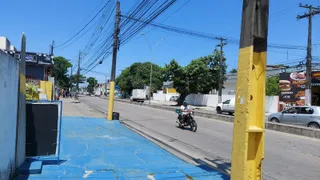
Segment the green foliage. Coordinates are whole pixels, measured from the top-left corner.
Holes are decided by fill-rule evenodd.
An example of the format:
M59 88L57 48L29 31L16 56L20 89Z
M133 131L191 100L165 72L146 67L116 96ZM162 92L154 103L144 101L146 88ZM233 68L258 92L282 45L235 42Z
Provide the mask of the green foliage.
M219 84L220 72L220 50L215 49L213 53L207 56L198 58L191 61L190 64L184 67L180 66L178 62L173 59L169 64L165 64L164 69L158 66L153 64L152 87L152 91L156 90L161 88L163 81L173 81L174 87L180 95L178 102L182 103L187 95L191 93L208 93L214 89L218 89ZM127 93L131 93L132 89L138 88L142 88L146 85L149 85L150 77L150 69L151 63L147 62L145 63L134 63L129 67L122 71L122 73L118 76L116 80L116 84L120 87L122 91ZM225 76L227 67L225 64L226 59L223 54L222 62L223 60L222 70L223 76L223 80L226 80Z
M115 83L120 87L123 92L127 93L131 93L133 89L140 89L145 87L143 86L149 86L150 82L150 78L151 66L152 64L152 84L151 91L153 92L158 89L162 88L162 79L161 75L162 75L161 67L155 64L153 64L149 62L142 63L138 62L140 63L135 63L123 70L121 74L116 78Z
M76 73L75 75L70 76L70 82L72 82L72 84L75 83L79 82L80 83L85 83L85 79L86 77L80 74L79 77Z
M275 75L277 76L272 76L268 78L267 77L266 84L266 95L269 96L278 96L280 94L279 85L279 76Z
M94 89L94 88L97 84L97 80L93 77L89 77L88 79L87 77L87 84L88 82L87 90L89 93L93 93Z
M59 87L63 88L67 88L70 87L70 80L67 74L68 70L68 68L72 67L72 65L68 60L61 56L59 56L54 58L54 62L53 69L52 74L53 72L53 77L55 77L56 83L57 81Z
M26 83L26 100L38 100L39 95L38 90L38 86L36 86L31 83Z
M232 69L231 68L230 73L237 73L237 69Z
M163 79L164 81L168 80L172 80L174 83L174 87L180 95L178 102L180 104L182 103L187 95L191 93L208 93L214 89L218 89L219 85L220 71L220 54L218 50L214 50L213 54L207 56L192 60L190 64L184 67L182 67L173 59L170 63L165 65L163 69ZM222 69L223 77L226 73L227 66L223 63ZM227 58L223 57L223 62L225 62Z

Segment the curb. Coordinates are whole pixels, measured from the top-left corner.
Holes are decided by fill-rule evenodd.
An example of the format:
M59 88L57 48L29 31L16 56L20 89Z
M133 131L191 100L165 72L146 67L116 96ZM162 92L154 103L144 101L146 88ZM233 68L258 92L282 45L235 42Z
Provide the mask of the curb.
M189 154L185 153L178 149L172 146L156 137L148 134L137 128L136 128L129 124L124 120L125 121L121 121L122 124L133 131L146 138L152 141L156 144L162 148L164 147L161 146L165 146L167 148L164 148L166 150L171 153L173 152L170 151L173 151L181 156L183 156L189 160L194 162L197 163L203 164L228 176L230 176L231 171L222 170L224 169L219 169L215 164L198 159L199 162L195 162L195 157L190 156ZM173 153L175 156L176 154ZM167 149L168 147L169 149L169 150Z
M230 176L231 170L226 170L218 168L218 165L205 160L199 159L197 159L196 158L174 147L154 136L150 135L147 133L127 123L125 119L120 119L119 122L129 129L147 139L151 141L157 145L161 148L178 157L185 161L188 160L195 164L196 163L205 165L219 172L228 176ZM88 102L82 101L83 103L96 110L104 114L105 112L100 109L97 108ZM172 138L168 136L167 137L164 135L157 132L155 132L155 133L170 139ZM131 121L129 121L133 123L135 122ZM148 128L144 127L142 127L146 129ZM197 160L196 162L195 159Z
M281 132L286 133L298 135L313 138L320 139L320 130L301 126L297 126L285 124L275 123L269 122L265 122L265 129ZM195 111L195 116L201 117L218 120L221 121L233 123L234 121L234 117L232 116L224 115L209 113L199 112ZM144 106L159 109L171 111L175 110L177 108L172 107L155 105L132 103L129 101L124 100L120 99L115 99L115 101L117 101L135 105L140 106Z

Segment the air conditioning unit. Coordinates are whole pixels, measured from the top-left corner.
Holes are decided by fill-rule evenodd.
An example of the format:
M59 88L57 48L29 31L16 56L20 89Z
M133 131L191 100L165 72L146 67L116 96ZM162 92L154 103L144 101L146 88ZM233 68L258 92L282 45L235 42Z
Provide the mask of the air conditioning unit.
M19 59L20 59L20 54L14 54L14 58Z

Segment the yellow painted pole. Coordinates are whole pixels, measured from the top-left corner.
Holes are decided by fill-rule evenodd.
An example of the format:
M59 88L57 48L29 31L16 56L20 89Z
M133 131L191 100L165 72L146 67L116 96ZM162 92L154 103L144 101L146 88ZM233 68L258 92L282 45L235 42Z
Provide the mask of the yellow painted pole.
M262 161L264 157L264 139L265 95L266 67L267 36L268 32L268 22L269 0L243 0L243 7L241 33L236 89L236 101L234 127L233 137L231 175L231 180L258 180L262 179Z
M119 24L120 26L120 3L121 2L117 1L116 6L116 17L114 33L113 53L112 64L111 72L110 87L109 97L108 114L107 119L109 120L113 120L114 101L114 97L115 85L114 83L116 74L116 63L118 47L119 43L119 39L118 35L120 31Z
M108 111L108 115L107 119L109 120L113 120L113 116L114 102L114 93L115 85L113 81L110 81L110 87L109 98Z

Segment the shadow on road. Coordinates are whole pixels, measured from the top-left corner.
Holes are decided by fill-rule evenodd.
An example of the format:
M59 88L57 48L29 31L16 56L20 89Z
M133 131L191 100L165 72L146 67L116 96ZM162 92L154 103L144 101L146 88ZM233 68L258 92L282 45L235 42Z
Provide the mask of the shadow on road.
M220 158L214 159L211 159L211 160L207 158L204 159L214 164L215 166L214 168L207 165L207 163L200 159L194 159L192 160L199 164L198 167L199 167L207 171L215 171L217 170L229 176L231 171L231 164L230 162L226 162L222 159Z

